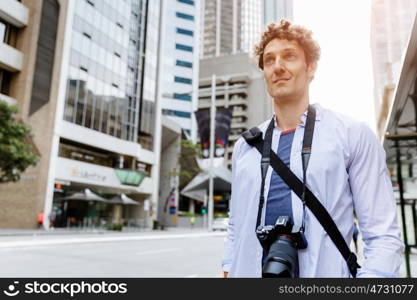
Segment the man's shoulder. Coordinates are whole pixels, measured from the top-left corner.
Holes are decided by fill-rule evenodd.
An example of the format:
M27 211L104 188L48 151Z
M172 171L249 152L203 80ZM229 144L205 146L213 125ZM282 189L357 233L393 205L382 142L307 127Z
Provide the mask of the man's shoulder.
M323 128L327 129L331 128L336 130L331 130L336 133L343 139L345 139L352 149L364 144L378 144L379 142L374 132L366 122L358 120L352 117L346 115L342 113L333 111L328 109L323 109L323 116L324 124Z
M236 142L234 145L233 151L233 155L236 156L243 153L248 150L252 149L252 146L248 145L242 135ZM264 134L267 129L269 123L271 119L272 118L268 118L268 119L256 126L257 127L258 127Z
M328 126L333 126L346 129L347 130L362 130L367 127L368 127L366 123L362 121L356 119L343 113L321 107L320 110L324 123Z

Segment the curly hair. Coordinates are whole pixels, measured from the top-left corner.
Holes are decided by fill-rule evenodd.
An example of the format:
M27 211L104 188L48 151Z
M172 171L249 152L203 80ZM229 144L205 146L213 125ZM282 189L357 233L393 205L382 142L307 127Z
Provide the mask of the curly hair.
M290 21L284 19L279 22L269 24L265 32L263 32L260 42L255 46L254 54L258 59L258 65L261 70L263 70L263 55L265 48L270 41L277 38L278 39L295 40L303 48L306 58L307 64L315 63L319 60L320 56L320 47L316 41L312 37L312 31L309 30L299 25L292 24Z

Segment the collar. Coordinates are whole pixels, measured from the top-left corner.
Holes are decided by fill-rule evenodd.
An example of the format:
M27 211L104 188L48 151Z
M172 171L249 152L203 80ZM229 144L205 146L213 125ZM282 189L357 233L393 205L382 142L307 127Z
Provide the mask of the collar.
M316 121L320 121L321 120L322 110L321 106L317 103L313 103L315 104L312 104L316 110ZM308 110L305 110L305 111L301 117L300 118L300 122L299 126L300 126L304 127L305 125L306 120L308 112ZM276 117L275 114L273 115L275 127L278 128L277 123Z

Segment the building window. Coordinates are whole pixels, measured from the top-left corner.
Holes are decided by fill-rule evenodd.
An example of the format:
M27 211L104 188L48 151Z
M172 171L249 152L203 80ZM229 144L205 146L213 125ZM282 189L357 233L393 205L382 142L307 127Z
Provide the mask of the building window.
M5 42L5 40L7 29L7 24L2 21L0 21L0 42Z
M17 33L18 29L15 27L4 21L0 19L0 42L2 42L11 46L14 47L16 46L17 37Z
M163 109L162 112L165 115L180 117L185 118L191 118L191 113L182 111L172 110L167 109Z
M180 100L191 101L192 99L191 95L187 94L174 93L173 96L174 99Z
M188 84L192 84L192 79L182 77L176 76L175 75L174 81L180 83Z
M177 28L177 33L186 35L191 36L193 36L193 31L180 28Z
M193 52L193 47L180 44L176 44L176 49L190 52Z
M192 68L193 66L194 65L190 62L179 60L177 60L176 63L177 66L187 67L188 68Z
M180 18L188 20L194 21L194 16L188 14L177 12L176 11L176 15L179 19Z
M0 93L2 94L9 95L10 89L11 73L4 70L0 70Z
M192 0L178 0L178 2L190 5L194 5L194 1Z

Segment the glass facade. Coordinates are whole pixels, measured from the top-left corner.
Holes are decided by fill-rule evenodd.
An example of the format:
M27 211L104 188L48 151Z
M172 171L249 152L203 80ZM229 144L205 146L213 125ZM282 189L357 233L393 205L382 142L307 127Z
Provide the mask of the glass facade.
M143 51L144 35L144 19L145 0L125 0L121 1L101 0L77 0L75 5L70 58L64 120L126 140L137 142L140 104L140 83L142 79L142 71L143 65L139 55Z
M158 56L158 52L160 28L161 1L148 1L146 13L147 18L146 25L146 49L144 59L144 76L142 94L142 99L140 112L139 133L138 139L142 147L149 150L153 149L156 114L155 106L157 91L156 92L157 82Z

